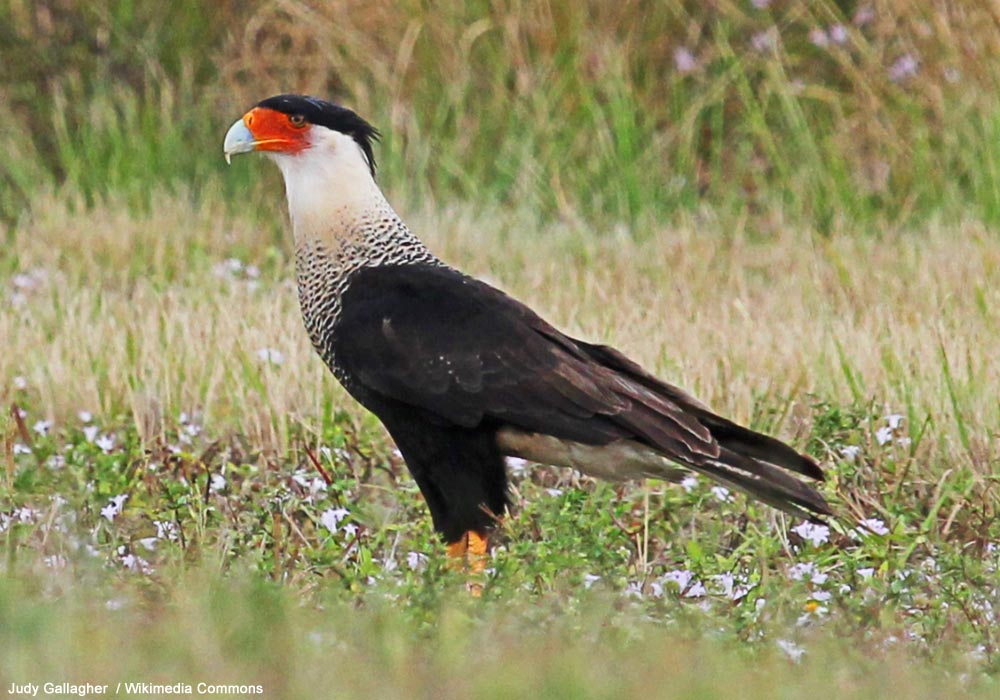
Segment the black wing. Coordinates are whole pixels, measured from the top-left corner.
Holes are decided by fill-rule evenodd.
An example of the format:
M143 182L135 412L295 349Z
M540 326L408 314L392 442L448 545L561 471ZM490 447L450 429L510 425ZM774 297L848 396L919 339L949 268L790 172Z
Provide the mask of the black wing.
M369 391L420 408L452 424L472 428L488 420L587 444L603 444L620 438L638 438L689 459L718 456L718 447L707 429L675 405L652 395L642 397L639 385L622 381L614 371L599 366L569 338L558 332L525 306L485 284L448 268L427 266L384 266L356 272L344 296L341 316L336 328L335 354L340 367Z
M744 489L782 508L781 498L763 493L754 484L762 479L777 480L793 500L813 512L826 513L829 509L815 491L761 460L814 477L822 477L815 464L782 443L720 418L679 389L660 381L613 349L573 340L552 327L530 309L488 285L444 267L410 265L369 268L355 273L344 295L341 315L336 326L334 348L337 364L363 392L421 409L441 422L471 428L488 422L592 445L602 445L618 439L637 440L679 462ZM723 463L736 468L737 474L717 474L713 465Z

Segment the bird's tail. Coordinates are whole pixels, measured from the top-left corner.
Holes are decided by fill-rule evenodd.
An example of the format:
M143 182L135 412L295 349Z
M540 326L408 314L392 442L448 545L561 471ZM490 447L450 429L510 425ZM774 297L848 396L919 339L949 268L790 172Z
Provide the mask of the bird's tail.
M700 422L707 427L721 447L719 458L708 465L707 475L727 482L767 503L791 514L813 519L833 514L829 504L813 486L789 474L786 470L820 481L824 481L824 475L815 461L776 439L741 426L704 409L695 409Z
M703 427L718 446L718 454L700 456L697 450L673 455L676 459L692 469L726 485L734 487L766 503L791 514L813 520L833 515L832 509L815 487L795 475L822 482L825 476L815 461L777 439L744 427L720 416L682 390L658 379L617 351L606 346L591 345L577 341L592 358L627 377L629 381L651 393L654 398L647 404L654 412L660 410L660 398L679 408L686 418ZM644 402L648 399L640 390L629 395ZM647 442L657 448L657 440Z
M796 478L769 463L742 455L723 448L718 459L698 465L689 465L692 469L728 486L734 487L772 506L790 514L810 520L819 521L825 516L833 515L831 508L821 494L811 485Z

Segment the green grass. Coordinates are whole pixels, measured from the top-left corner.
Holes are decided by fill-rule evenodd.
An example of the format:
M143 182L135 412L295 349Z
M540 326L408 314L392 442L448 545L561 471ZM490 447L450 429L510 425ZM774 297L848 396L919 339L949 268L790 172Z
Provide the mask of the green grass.
M318 688L333 697L498 698L521 696L596 698L665 697L691 698L772 697L778 687L786 698L835 693L851 697L879 698L891 692L913 697L988 697L997 690L991 681L969 675L959 662L950 675L923 661L919 666L898 650L872 655L831 638L811 646L799 665L772 647L750 652L719 640L675 637L634 609L619 609L600 595L586 596L579 607L567 608L561 602L543 598L530 607L456 600L439 602L433 627L413 617L407 606L385 602L354 606L324 600L321 616L302 604L302 594L266 581L194 571L179 576L177 587L138 598L116 595L111 606L95 596L77 596L62 606L42 604L26 611L16 600L32 591L4 585L0 598L8 623L0 635L16 644L7 655L10 678L73 678L78 682L115 684L121 680L142 679L154 683L263 685L265 697L315 697Z
M337 419L322 425L318 470L304 448L318 437L293 435L292 447L274 460L252 449L243 437L168 430L161 445L141 440L127 421L102 425L96 438L78 421L47 436L31 436L32 454L17 454L2 491L5 554L0 589L4 680L64 678L113 685L119 681L260 684L274 697L308 697L321 686L341 697L501 697L523 693L583 697L633 697L638 693L687 697L769 697L775 688L791 698L835 690L848 697L880 697L889 687L913 697L987 697L996 692L995 609L1000 551L983 547L997 538L996 523L982 524L975 541L940 534L936 510L923 523L908 512L893 513L887 535L833 533L829 542L806 543L764 507L718 499L706 485L617 489L547 468L514 477L517 507L490 565L481 600L466 595L463 575L447 570L415 488L378 437L359 434ZM817 408L813 441L827 445L860 440L864 414ZM842 483L861 478L860 462L829 465ZM118 494L128 494L123 510L112 517L101 513ZM322 524L331 508L345 508L334 533ZM899 467L897 451L878 455L887 474ZM934 497L957 499L962 487L955 484ZM96 442L109 433L115 438L107 453Z
M1000 661L998 425L1000 257L992 227L1000 214L1000 105L996 98L995 24L985 12L876 1L869 19L853 3L690 4L525 3L410 2L94 3L0 0L0 592L0 688L31 681L261 684L267 697L498 697L524 696L617 697L996 697ZM448 569L420 495L381 427L336 386L301 332L278 173L251 157L224 168L220 141L228 125L256 100L284 89L324 94L356 107L383 129L380 179L412 228L449 262L494 281L576 336L611 343L727 414L816 455L830 476L823 488L842 516L816 544L800 524L705 483L608 485L563 470L530 466L512 474L514 508L497 540L480 600L467 595L465 577ZM916 75L893 81L889 71L906 54L919 57ZM675 61L682 47L696 60L690 71ZM858 519L870 519L878 532L856 533Z
M626 4L552 2L529 7L515 3L447 2L430 14L422 3L381 1L359 8L302 0L287 2L146 4L123 0L79 4L6 0L0 4L0 86L1 212L8 222L21 215L36 192L67 183L90 202L114 192L140 207L165 186L187 191L219 186L236 202L262 191L245 177L220 177L219 134L247 107L268 94L291 90L322 94L354 106L383 130L382 179L409 202L461 201L528 208L550 219L587 220L610 229L621 223L643 232L645 219L680 221L695 212L769 233L786 221L826 234L838 230L861 233L973 218L993 225L998 219L996 66L988 60L997 29L987 10L932 8L885 0L873 4L776 2L762 11L744 2L703 9L677 2ZM914 72L898 74L899 62L915 61ZM678 63L678 52L687 52L692 65Z
M822 460L841 517L824 542L809 543L797 523L709 485L601 484L564 470L536 467L513 474L515 508L498 540L480 600L467 596L464 577L448 570L419 494L380 426L343 395L309 347L301 328L286 245L255 214L232 215L208 193L192 208L190 196L158 195L145 215L112 200L81 212L70 193L36 200L31 215L14 229L2 281L0 399L25 413L0 415L0 541L0 620L3 679L69 677L73 679L261 683L280 697L309 697L317 684L338 688L341 696L462 694L485 698L515 692L625 698L670 686L681 698L730 694L806 696L826 684L849 697L879 696L893 683L922 696L995 693L998 531L994 440L999 411L991 382L1000 359L977 351L998 341L993 317L1000 267L989 236L977 228L928 228L915 248L910 237L833 237L819 244L795 231L770 240L693 226L607 240L577 227L543 223L530 211L410 210L404 216L447 260L499 282L574 334L612 343L728 414L791 441ZM854 534L854 518L881 520L885 533ZM269 167L247 158L246 170Z

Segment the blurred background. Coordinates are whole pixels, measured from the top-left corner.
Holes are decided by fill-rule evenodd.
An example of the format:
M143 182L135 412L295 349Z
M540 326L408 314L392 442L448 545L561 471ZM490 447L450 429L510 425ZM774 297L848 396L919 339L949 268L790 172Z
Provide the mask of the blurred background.
M524 206L550 217L626 226L646 217L662 222L693 215L731 220L763 231L788 222L824 233L920 226L930 220L1000 220L1000 8L995 3L921 2L898 0L578 1L254 0L248 1L0 0L0 217L8 224L24 214L41 191L76 196L83 207L111 194L141 208L158 189L204 197L216 189L245 207L251 189L278 186L277 173L223 172L220 141L228 125L253 103L275 92L307 92L352 106L382 129L381 179L397 198L435 204L456 200Z

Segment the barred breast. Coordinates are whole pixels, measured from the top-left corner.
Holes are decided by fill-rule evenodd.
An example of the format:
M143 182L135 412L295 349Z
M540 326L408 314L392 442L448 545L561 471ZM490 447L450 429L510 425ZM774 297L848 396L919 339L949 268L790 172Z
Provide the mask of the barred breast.
M387 207L382 211L371 211L351 222L340 222L342 230L323 236L304 236L297 238L296 263L298 294L305 327L315 349L340 382L346 386L346 377L337 365L333 346L336 339L336 324L341 312L343 296L351 282L353 274L364 267L407 264L426 264L443 265L403 223L391 209Z

